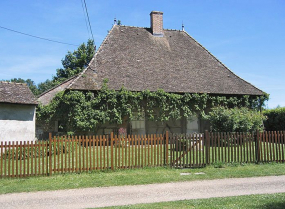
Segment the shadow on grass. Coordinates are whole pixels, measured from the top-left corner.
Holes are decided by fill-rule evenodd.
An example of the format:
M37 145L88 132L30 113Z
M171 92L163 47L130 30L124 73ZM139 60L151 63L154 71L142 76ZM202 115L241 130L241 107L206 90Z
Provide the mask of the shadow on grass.
M268 203L264 205L260 205L255 208L258 209L256 208L260 209L284 209L285 207L285 200L282 201L273 203Z

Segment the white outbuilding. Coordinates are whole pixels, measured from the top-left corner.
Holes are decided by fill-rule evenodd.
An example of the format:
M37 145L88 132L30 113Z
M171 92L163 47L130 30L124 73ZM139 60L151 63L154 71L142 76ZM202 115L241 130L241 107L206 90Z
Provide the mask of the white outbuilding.
M35 122L37 101L35 97L26 84L19 83L5 82L0 82L0 141L35 141Z

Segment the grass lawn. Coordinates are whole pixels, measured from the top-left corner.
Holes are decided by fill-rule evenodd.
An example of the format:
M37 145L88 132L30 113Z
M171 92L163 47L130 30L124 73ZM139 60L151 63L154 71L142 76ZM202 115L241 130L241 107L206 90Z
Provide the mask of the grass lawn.
M257 165L255 164L224 164L218 163L213 165L197 169L174 169L161 167L155 168L154 167L150 168L126 170L106 171L97 171L86 173L76 174L78 173L63 174L59 174L48 177L38 177L7 179L0 179L0 194L19 192L44 191L49 190L70 189L92 187L114 186L147 184L184 181L230 178L241 177L266 176L275 175L285 175L285 164L270 163ZM190 175L181 175L181 173L190 173ZM200 172L206 173L198 175L194 173L202 173Z
M184 209L182 208L209 209L221 209L219 208L228 209L242 209L240 208L247 209L281 209L285 208L285 193L278 194L254 195L243 196L239 196L222 198L212 198L208 199L188 200L167 202L148 204L142 204L126 206L107 207L104 209L110 208L114 208L123 209L127 208L142 209L150 208L155 209L161 208L166 209L175 208Z

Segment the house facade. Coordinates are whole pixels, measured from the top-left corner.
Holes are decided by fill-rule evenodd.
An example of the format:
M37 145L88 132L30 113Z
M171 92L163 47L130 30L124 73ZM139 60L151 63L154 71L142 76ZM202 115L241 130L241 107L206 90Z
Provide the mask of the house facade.
M26 84L6 82L0 82L0 141L35 141L35 121L36 107L37 103L36 99Z
M88 66L83 72L60 85L46 92L39 97L38 101L44 105L48 104L56 93L62 90L97 91L102 87L104 79L108 79L108 88L118 90L123 87L128 90L136 92L145 90L154 91L162 89L166 92L182 94L187 93L192 93L228 96L237 96L250 95L259 96L264 95L262 91L236 75L193 38L185 30L169 30L163 28L163 12L154 11L150 13L151 24L149 28L114 25L101 45ZM139 119L130 121L127 119L123 121L123 124L103 124L100 129L96 131L99 134L107 134L121 127L127 128L128 133L137 134L144 134L163 133L167 130L173 133L190 133L203 131L210 126L199 117L199 112L197 115L189 118L182 118L181 120L169 121L163 123L147 120L143 117ZM56 132L58 121L55 121L54 129L51 127L48 131Z

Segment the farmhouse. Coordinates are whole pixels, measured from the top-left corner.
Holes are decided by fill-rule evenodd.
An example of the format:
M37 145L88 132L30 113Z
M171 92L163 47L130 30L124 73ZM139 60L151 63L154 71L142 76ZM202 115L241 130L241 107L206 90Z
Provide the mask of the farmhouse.
M4 82L0 82L0 141L31 141L35 140L35 121L36 107L37 103L36 99L26 84L18 83Z
M128 90L135 92L144 91L144 90L155 91L162 89L166 92L182 94L188 93L192 93L228 96L240 96L244 95L255 96L259 96L264 95L262 91L236 75L187 33L184 29L180 30L169 30L163 28L163 12L152 11L150 15L151 23L150 28L123 26L114 24L112 28L98 50L88 66L82 73L64 82L60 85L46 92L39 97L39 102L45 105L50 102L57 92L64 90L97 91L102 87L104 79L108 79L108 88L118 90L123 87ZM179 120L163 122L149 121L143 117L139 119L129 121L126 119L121 125L113 124L102 125L96 134L108 134L112 131L118 130L118 128L123 127L127 129L128 133L137 134L143 134L162 133L167 130L171 132L184 133L200 132L207 128L207 124L198 115L190 118L183 118ZM58 132L58 125L61 121L55 121L54 126L47 131Z

